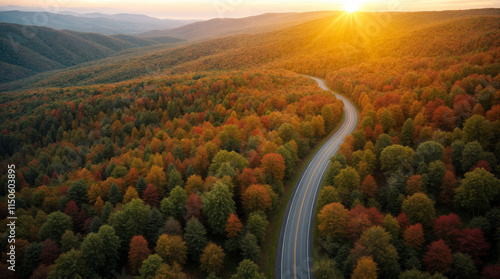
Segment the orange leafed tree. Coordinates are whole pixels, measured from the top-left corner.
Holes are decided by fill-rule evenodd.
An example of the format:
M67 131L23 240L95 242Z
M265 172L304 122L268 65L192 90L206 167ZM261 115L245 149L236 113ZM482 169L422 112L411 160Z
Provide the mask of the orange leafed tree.
M319 222L318 229L321 236L326 239L328 237L337 238L344 238L346 235L345 229L349 218L349 210L345 209L343 205L339 203L333 203L326 205L322 208L318 217Z
M264 168L266 175L267 176L269 176L271 182L276 183L282 183L282 181L284 177L286 167L285 164L284 160L280 154L272 153L263 156L261 163L263 168Z
M378 278L377 275L378 267L377 269L377 264L374 262L372 257L370 257L364 256L358 259L356 267L354 270L351 278L354 279L374 279Z
M243 193L242 198L243 207L247 213L260 210L265 211L271 208L271 198L267 190L264 186L258 184L254 184L249 186L247 190Z
M227 235L228 238L232 238L236 237L239 232L241 231L242 227L243 226L241 221L235 213L231 213L227 220L226 229L225 228Z
M408 227L404 232L403 236L405 245L408 247L412 247L416 249L416 250L420 250L422 245L423 244L425 240L424 238L424 234L422 226L420 223L418 223Z
M129 186L123 198L123 203L125 204L131 201L131 200L139 197L137 192L135 188L131 186Z
M373 176L371 175L367 175L364 179L361 186L361 189L365 197L370 198L376 198L377 196L377 191L378 187L376 182Z

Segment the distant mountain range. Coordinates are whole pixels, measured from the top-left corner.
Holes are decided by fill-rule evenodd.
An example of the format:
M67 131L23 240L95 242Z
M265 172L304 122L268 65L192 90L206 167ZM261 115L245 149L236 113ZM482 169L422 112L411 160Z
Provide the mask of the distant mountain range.
M182 20L160 19L144 15L130 14L117 14L111 15L99 13L93 13L79 14L70 12L58 13L20 11L0 11L0 22L42 26L60 30L66 29L84 32L91 32L109 35L114 34L129 34L140 33L156 29L169 29L178 27L195 22L195 20Z
M371 57L375 59L382 57L401 56L438 57L442 55L460 55L471 50L477 44L489 36L498 36L500 28L500 9L485 9L481 10L434 12L417 12L384 14L384 17L374 13L358 13L356 21L352 21L343 13L331 12L328 16L275 31L256 34L241 34L199 42L184 41L182 46L165 49L157 49L140 54L143 48L132 49L125 55L115 56L51 72L38 74L22 80L0 84L0 91L41 87L63 87L110 83L156 75L219 70L241 70L254 67L287 69L307 74L318 69L327 69L332 70L351 66ZM357 34L369 23L382 18L391 18L388 24L367 41L361 41ZM439 34L443 38L450 38L437 42L431 38Z
M104 58L129 48L143 47L157 44L179 42L183 40L169 37L153 38L140 38L127 35L115 35L111 36L93 33L65 30L61 31L41 26L29 26L14 24L0 23L0 83L11 81L29 76L39 72L59 69L86 62Z
M189 40L198 40L222 37L239 34L253 34L274 31L307 22L313 20L341 13L339 12L319 11L321 12L287 13L268 13L256 16L241 18L217 18L193 23L172 29L162 30L154 30L139 34L140 37L150 37L169 36Z
M358 13L355 21L350 22L344 13L334 12L271 14L239 19L214 19L169 30L150 32L138 36L122 35L106 35L65 30L61 31L43 27L0 23L0 91L32 87L72 86L115 82L160 73L177 73L223 69L243 69L247 67L276 65L296 71L306 68L322 67L332 69L351 65L364 57L390 56L396 53L408 55L433 56L437 53L460 53L461 49L455 49L458 41L464 44L463 49L469 49L470 34L477 36L500 30L499 21L500 9L484 9L460 11L392 13ZM457 31L450 35L450 39L433 45L417 45L408 43L425 34L425 36L446 32L448 28L455 29L459 27L467 29L461 33ZM380 32L368 38L369 44L355 36L371 22L378 22L384 18L389 19ZM460 19L488 20L489 24L481 24L487 32L468 25L476 21L463 21L459 24L444 25ZM176 35L188 41L167 45L159 43L172 43L182 41L174 37L162 37L162 35ZM423 32L423 28L438 27L442 27Z

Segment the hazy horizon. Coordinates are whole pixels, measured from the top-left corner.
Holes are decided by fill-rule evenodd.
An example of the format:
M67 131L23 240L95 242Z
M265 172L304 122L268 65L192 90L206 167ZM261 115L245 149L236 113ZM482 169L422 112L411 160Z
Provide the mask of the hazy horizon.
M40 11L55 13L92 13L115 14L123 13L134 14L140 14L162 19L191 19L204 20L214 18L239 18L258 15L266 13L307 12L322 11L343 11L345 1L331 1L317 0L309 2L295 0L291 1L278 0L268 1L248 1L238 0L234 1L222 0L205 0L171 1L167 3L155 0L149 0L145 2L112 0L104 1L58 1L59 6L49 6L37 5L38 1L27 0L19 1L4 1L0 6L0 10ZM361 12L382 12L386 11L401 12L457 10L493 8L500 8L500 1L475 1L461 0L457 1L449 0L434 1L426 0L413 1L405 0L394 0L374 1L352 0L359 3Z

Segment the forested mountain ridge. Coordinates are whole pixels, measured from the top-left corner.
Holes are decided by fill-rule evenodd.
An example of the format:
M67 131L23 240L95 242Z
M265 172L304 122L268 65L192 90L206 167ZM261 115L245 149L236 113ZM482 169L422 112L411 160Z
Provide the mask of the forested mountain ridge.
M9 90L25 87L83 85L116 82L139 76L167 73L181 73L202 70L236 69L260 66L285 68L305 73L312 73L311 69L331 70L354 64L367 59L391 55L395 52L406 55L417 54L413 48L427 32L434 34L444 31L449 32L458 26L469 26L459 29L452 37L459 36L463 38L472 33L476 34L475 38L468 38L468 40L480 40L482 35L496 36L500 10L495 9L486 10L466 11L403 13L378 14L360 13L354 21L346 14L330 16L281 30L262 34L230 36L171 49L122 62L118 61L75 70L62 71L48 78L39 79L35 77L24 82L2 85L0 89ZM450 45L452 41L462 45L464 41L445 40L436 44L432 51L435 56L446 46L450 54L459 54L465 51ZM367 37L365 27L374 22L378 24L381 18L389 23L380 26L380 32ZM488 21L481 25L482 20Z
M214 38L240 34L252 34L276 31L326 17L337 17L344 14L341 12L333 12L326 11L322 12L291 13L267 14L242 18L219 18L188 24L184 26L176 28L164 30L155 30L139 34L139 36L147 37L154 36L168 36L190 40L198 40ZM385 21L389 18L394 19L398 24L401 29L410 29L427 24L431 25L463 18L493 15L500 15L499 9L477 9L479 10L455 11L429 12L399 13L375 13L371 15L378 20Z
M182 41L171 37L145 39L124 35L109 36L93 33L85 33L67 30L60 31L44 27L2 23L0 23L0 62L5 66L0 69L0 83L7 82L26 77L35 73L58 69L90 61L104 58L126 49L147 46L162 43L172 43Z
M176 28L164 30L154 30L137 35L143 37L170 36L190 40L199 40L230 36L230 35L263 33L277 30L307 22L312 20L337 14L341 12L328 12L287 13L271 13L241 18L217 18L199 22L188 24L184 26Z
M0 22L27 25L38 25L59 30L66 29L83 32L92 32L106 35L119 34L134 34L161 28L174 28L194 22L194 20L181 20L159 19L143 15L127 14L116 14L112 15L96 13L79 14L77 13L57 13L43 12L21 11L14 10L10 11L0 11Z

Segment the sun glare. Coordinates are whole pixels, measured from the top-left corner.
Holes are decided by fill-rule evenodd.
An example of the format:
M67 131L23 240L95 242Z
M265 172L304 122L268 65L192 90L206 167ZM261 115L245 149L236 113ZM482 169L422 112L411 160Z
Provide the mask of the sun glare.
M357 0L344 0L344 10L347 12L352 13L358 11L361 6L361 1Z

